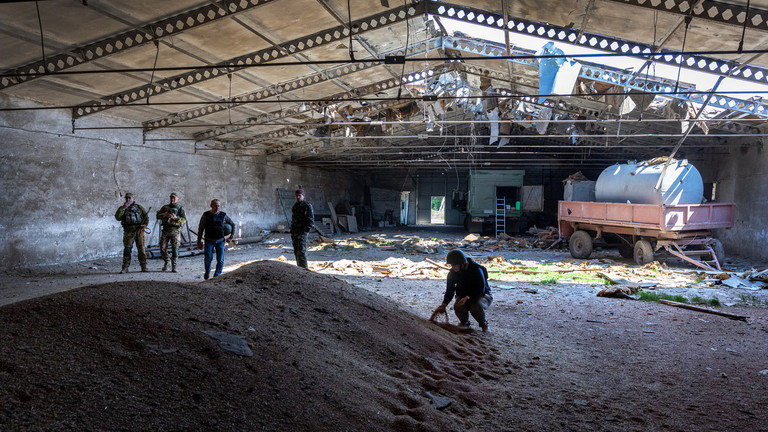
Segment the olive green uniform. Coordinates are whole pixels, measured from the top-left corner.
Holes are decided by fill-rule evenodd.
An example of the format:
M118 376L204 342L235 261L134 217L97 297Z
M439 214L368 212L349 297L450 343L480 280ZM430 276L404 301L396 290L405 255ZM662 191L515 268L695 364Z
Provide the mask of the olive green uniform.
M161 256L164 261L163 271L167 270L169 261L168 246L170 242L171 250L170 260L173 272L176 272L176 264L179 253L179 249L181 237L181 227L186 221L186 215L182 206L177 203L175 204L165 204L156 214L157 219L161 221L162 227L162 231L160 239L160 248ZM176 215L177 219L167 218L162 216L167 212Z
M148 215L144 208L134 202L126 208L119 207L115 214L115 218L120 221L124 230L123 241L124 246L122 272L127 272L130 265L133 245L135 242L138 252L138 256L139 262L143 271L147 271L146 266L147 260L145 248L145 241L144 230L142 226L146 224Z

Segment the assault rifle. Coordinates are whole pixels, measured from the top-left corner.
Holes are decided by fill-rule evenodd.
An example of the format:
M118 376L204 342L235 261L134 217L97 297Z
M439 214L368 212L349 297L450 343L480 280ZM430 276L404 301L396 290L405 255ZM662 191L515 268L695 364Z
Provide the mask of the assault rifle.
M144 232L147 234L151 234L151 230L148 228L149 216L150 213L152 208L151 207L145 212L145 216L142 221L141 225L145 226L144 227Z

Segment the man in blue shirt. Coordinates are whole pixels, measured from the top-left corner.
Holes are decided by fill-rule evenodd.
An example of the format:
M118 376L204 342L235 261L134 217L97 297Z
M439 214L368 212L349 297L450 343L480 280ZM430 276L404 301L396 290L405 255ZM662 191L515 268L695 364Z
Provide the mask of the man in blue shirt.
M224 259L224 252L227 233L229 236L229 240L233 240L235 223L224 212L220 211L221 205L219 199L215 199L210 202L211 210L204 212L200 220L198 228L198 236L197 245L198 249L203 249L203 239L204 241L204 262L205 268L204 279L209 279L214 249L216 252L217 261L214 276L218 276L222 274Z

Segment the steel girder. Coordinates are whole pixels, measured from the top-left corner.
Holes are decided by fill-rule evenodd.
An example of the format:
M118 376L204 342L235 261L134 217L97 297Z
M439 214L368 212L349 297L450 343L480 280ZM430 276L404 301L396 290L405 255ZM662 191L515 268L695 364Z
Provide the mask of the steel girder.
M249 10L277 0L244 0L236 2L228 2L225 8L217 4L205 6L116 35L54 56L6 71L5 74L18 73L16 77L0 77L0 90L41 77L43 73L58 72L95 60L127 50L168 36L180 33L199 26Z
M301 89L380 65L379 60L370 62L349 64L330 69L294 80L261 88L251 92L231 98L230 100L222 99L214 103L204 105L174 113L164 117L144 122L143 127L148 131L174 125L219 112L225 111L237 106L282 95L292 91Z
M264 120L271 120L283 118L300 114L304 112L308 112L332 103L351 101L360 98L365 95L372 94L394 88L406 83L423 79L428 77L448 70L447 66L438 66L438 67L421 71L404 76L402 80L395 78L391 78L374 83L345 92L338 93L334 95L328 96L325 102L317 101L306 103L306 109L296 108L297 109L290 108L247 119L243 122L229 126L216 128L195 134L195 140L200 140L211 139L229 133L248 128L257 125ZM280 115L279 113L284 111L290 115ZM294 127L302 126L297 123Z
M329 96L324 102L312 102L305 111L309 111L317 107L321 108L330 104L352 101L359 99L364 95L371 94L395 88L408 83L427 79L435 75L455 69L452 65L441 65L436 67L404 75L402 78L391 78L374 83L348 91ZM248 146L247 145L274 138L282 138L293 134L296 128L307 127L298 123L294 126L290 126L254 136L246 140L230 141ZM398 101L390 101L394 103L382 104L380 103L354 109L353 113L369 111L375 108L386 109L396 105L413 102L410 100L406 102ZM204 135L200 134L196 139L213 138L208 134ZM241 128L245 128L255 125L249 122ZM312 129L316 129L319 127L313 124ZM215 133L216 129L209 132ZM296 110L296 114L301 113Z
M609 118L608 114L597 109L584 107L562 98L550 98L539 104L537 95L527 94L522 94L507 88L498 87L494 89L500 97L508 97L518 99L529 104L541 106L550 108L556 111L582 115L599 120L598 116L602 114L603 119ZM463 63L454 63L457 71L485 78L489 78L497 80L504 80L507 73L471 64ZM727 130L737 134L760 133L759 128L749 125L745 125L738 123L731 119L723 118L716 127L719 129ZM580 95L575 97L581 99L593 96L599 96L599 94L594 95ZM619 118L613 114L612 118Z
M308 87L381 65L381 58L377 59L365 59L361 62L346 64L321 71L317 73L256 90L233 98L229 100L223 99L215 103L205 105L171 114L162 118L148 121L143 123L145 130L151 130L176 124L218 112L224 111L234 106L265 99ZM434 38L429 40L410 45L407 49L401 49L381 54L380 57L391 55L415 55L442 47L442 38Z
M695 7L691 8L691 4L695 2L694 0L666 0L662 1L644 0L603 0L661 11L674 14L694 17L699 19L743 27L761 31L768 31L768 11L752 7L748 9L742 5L730 4L707 0L698 1Z
M338 26L333 28L286 42L272 47L224 61L216 67L199 68L186 73L160 80L154 83L141 86L78 105L73 111L73 118L79 118L118 106L124 106L146 98L215 78L240 70L272 61L349 37L351 31L344 26ZM361 34L385 26L406 20L424 13L422 4L415 4L402 6L352 22L352 35Z
M525 35L538 37L607 52L626 55L671 65L763 84L768 84L768 68L751 65L743 65L732 61L717 59L695 54L681 54L680 51L665 49L654 55L654 46L598 34L583 32L579 38L580 31L550 24L518 18L510 18L506 23L502 15L478 9L430 0L428 10L429 14Z
M671 80L655 78L633 78L633 73L625 72L619 69L587 63L582 63L578 76L581 78L615 85L652 94L661 93L671 98L683 100L701 104L706 100L707 94L699 93L688 93L696 90L694 85L681 83L677 85ZM449 37L444 39L444 49L452 49L493 58L506 56L506 47L487 41L479 41ZM768 113L768 103L742 100L722 95L714 94L708 105L711 106L766 117ZM509 61L533 67L538 67L538 60L534 58L514 58ZM532 53L518 50L510 55L528 56ZM679 93L673 93L676 87Z

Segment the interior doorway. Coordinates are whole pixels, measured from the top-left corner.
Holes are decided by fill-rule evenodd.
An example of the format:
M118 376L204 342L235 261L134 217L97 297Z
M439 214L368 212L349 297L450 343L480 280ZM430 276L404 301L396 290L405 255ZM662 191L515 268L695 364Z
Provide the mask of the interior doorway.
M431 201L430 224L445 224L445 196L431 196Z
M401 191L400 208L400 222L399 220L400 225L404 226L408 225L408 205L410 197L410 191Z

